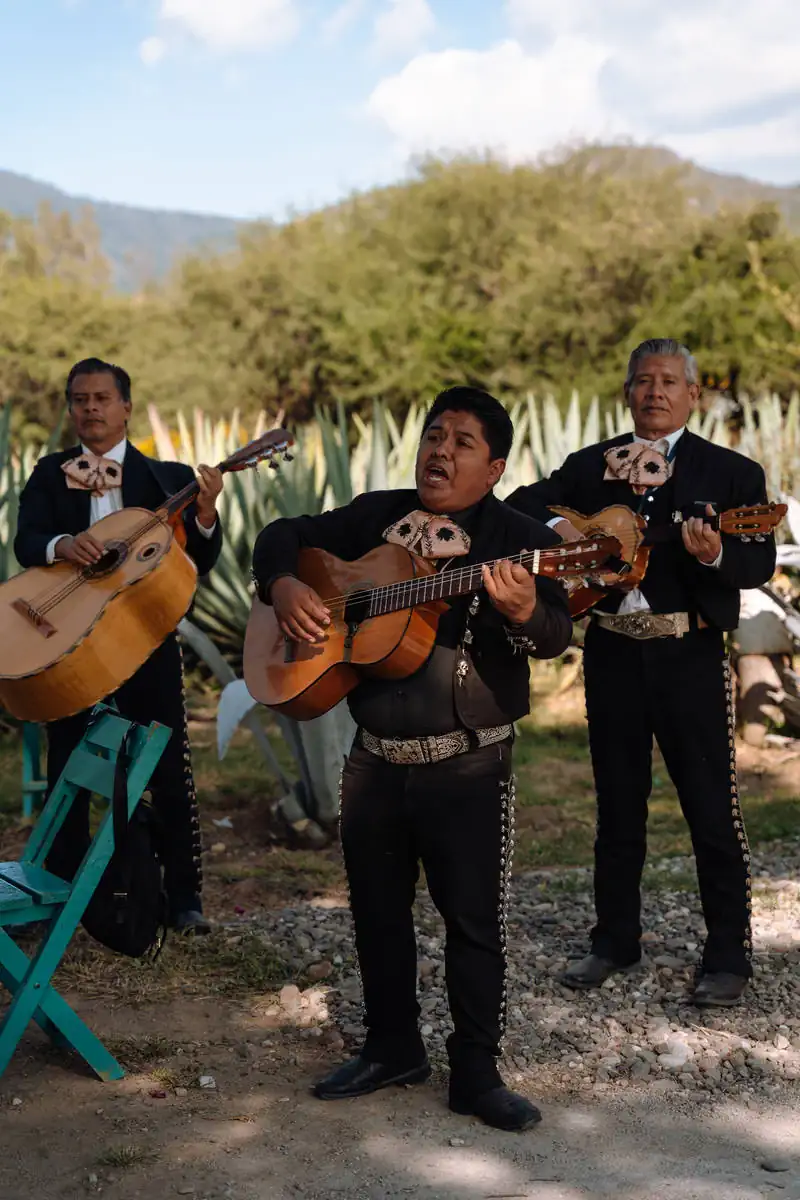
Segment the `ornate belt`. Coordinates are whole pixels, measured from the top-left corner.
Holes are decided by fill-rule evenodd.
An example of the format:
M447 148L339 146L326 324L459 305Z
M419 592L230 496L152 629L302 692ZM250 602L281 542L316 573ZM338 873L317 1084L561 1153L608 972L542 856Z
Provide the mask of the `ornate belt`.
M659 614L648 612L635 612L626 614L615 614L595 613L594 618L601 627L638 640L667 637L681 637L691 629L690 615L686 612Z
M372 754L396 765L421 765L439 762L467 752L474 746L474 742L465 729L446 734L413 739L379 739L362 728L360 732L360 744ZM512 736L513 726L508 725L472 731L479 747L501 742Z

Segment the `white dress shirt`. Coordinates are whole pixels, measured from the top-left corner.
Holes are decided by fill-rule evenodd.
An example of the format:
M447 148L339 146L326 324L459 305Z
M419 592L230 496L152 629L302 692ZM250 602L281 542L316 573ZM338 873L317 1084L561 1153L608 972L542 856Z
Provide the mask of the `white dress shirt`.
M122 487L110 489L99 496L92 494L90 500L90 527L99 520L123 508ZM128 439L124 439L101 456L122 465L124 462ZM55 561L55 546L65 535L57 535L48 544L46 551L46 561L49 566ZM216 520L210 528L204 527L198 520L196 524L201 535L210 539L216 527ZM95 453L82 444L81 450L85 453Z
M619 614L650 611L650 606L639 588L635 588L624 595L618 610ZM633 442L651 447L657 447L659 442L667 441L667 454L670 454L685 431L685 425L661 440L651 441L634 434ZM711 563L701 564L716 570L721 564L723 552L721 548L718 557ZM557 525L563 518L557 517L547 523L551 527ZM647 499L652 500L652 495Z

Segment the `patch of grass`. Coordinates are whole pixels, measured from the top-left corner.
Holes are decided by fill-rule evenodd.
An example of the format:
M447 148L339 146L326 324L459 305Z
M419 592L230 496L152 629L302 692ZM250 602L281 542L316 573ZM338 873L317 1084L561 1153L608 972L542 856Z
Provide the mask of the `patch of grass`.
M99 1155L96 1161L98 1166L123 1170L130 1170L154 1161L157 1156L151 1149L132 1143L126 1143L108 1148Z
M156 1060L172 1057L179 1047L178 1043L161 1036L145 1036L139 1037L106 1038L108 1050L130 1070L140 1070Z
M100 998L113 994L117 1003L137 1006L164 1000L174 995L205 995L244 996L253 992L263 992L290 979L291 973L284 961L273 948L249 931L235 937L224 931L217 931L204 938L170 937L157 961L128 959L105 952L81 932L73 942L57 973L57 986L78 991L82 996ZM169 1054L169 1050L154 1046L151 1060Z

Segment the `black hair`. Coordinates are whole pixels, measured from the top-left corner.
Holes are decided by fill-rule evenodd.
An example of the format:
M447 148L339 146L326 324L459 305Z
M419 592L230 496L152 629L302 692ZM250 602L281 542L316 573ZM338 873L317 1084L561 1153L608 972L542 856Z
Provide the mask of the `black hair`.
M107 373L112 375L123 402L129 403L131 399L131 379L129 375L123 368L95 357L91 357L80 361L73 366L69 373L66 384L66 399L69 404L71 390L74 379L80 375L88 374Z
M445 412L460 412L473 414L481 424L485 438L489 446L492 460L507 459L513 443L514 429L510 416L502 404L488 392L469 386L454 386L439 393L425 417L423 434L436 418Z

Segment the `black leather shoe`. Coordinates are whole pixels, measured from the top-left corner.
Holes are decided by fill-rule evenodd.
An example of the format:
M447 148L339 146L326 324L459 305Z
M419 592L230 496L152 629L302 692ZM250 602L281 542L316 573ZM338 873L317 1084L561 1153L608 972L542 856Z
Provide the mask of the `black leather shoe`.
M588 956L570 965L560 978L561 983L573 989L589 989L601 986L610 976L616 973L629 973L638 967L638 963L623 967L609 959L590 952Z
M696 1005L700 1007L731 1007L738 1004L747 986L749 980L745 977L730 973L702 972L698 977L691 1000Z
M538 1124L542 1118L541 1112L527 1099L503 1086L499 1086L469 1099L450 1087L449 1106L452 1111L461 1115L473 1115L482 1119L486 1124L501 1130L522 1132Z
M404 1068L369 1062L358 1056L336 1069L313 1087L312 1092L318 1099L328 1100L352 1098L367 1095L391 1085L410 1085L426 1081L431 1076L431 1068L427 1057L417 1066Z
M209 934L212 928L210 922L198 910L186 910L177 914L173 919L172 926L177 932L184 934L191 934L202 936Z

